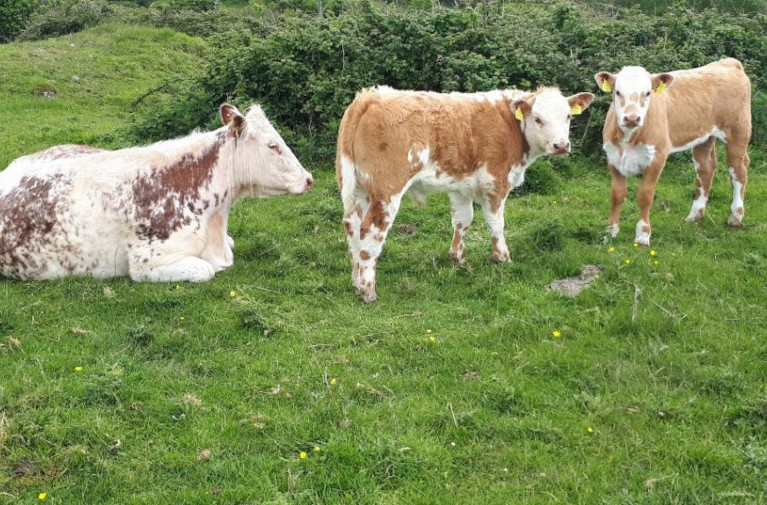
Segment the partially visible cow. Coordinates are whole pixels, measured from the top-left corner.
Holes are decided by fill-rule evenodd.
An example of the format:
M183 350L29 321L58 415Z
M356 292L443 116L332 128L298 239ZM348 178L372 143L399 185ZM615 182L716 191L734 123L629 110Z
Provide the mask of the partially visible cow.
M728 224L735 229L741 227L744 215L744 196L749 160L747 149L751 135L751 85L741 63L732 57L695 69L653 74L641 67L625 67L616 75L601 71L594 76L602 91L614 93L603 131L604 146L612 179L612 210L609 218L608 233L615 237L619 231L620 209L626 195L627 176L642 174L637 196L640 208L640 219L636 226L635 243L649 245L651 233L649 213L654 197L657 182L670 153L692 149L692 155L697 174L697 191L686 221L695 222L704 216L717 159L715 145L717 138L725 143L733 191L733 199Z
M370 302L377 298L375 275L377 261L404 194L409 190L416 202L422 202L427 193L439 191L449 193L454 233L450 251L451 257L462 264L465 260L464 236L473 219L473 202L481 204L492 237L492 260L498 262L511 261L504 235L504 208L509 191L523 183L526 168L538 157L545 154L561 155L570 152L569 127L572 114L580 113L590 105L594 97L592 93L582 93L565 98L558 89L542 88L535 92L511 90L469 94L401 91L383 87L360 91L345 113L340 126L336 164L352 265L352 281L363 301Z
M100 278L129 275L136 281L206 281L233 263L232 240L227 233L228 211L239 198L246 196L266 197L288 193L301 194L309 190L313 181L258 106L253 106L244 117L233 105L223 104L219 110L224 127L211 132L196 132L184 138L159 142L150 146L108 151L86 146L62 145L15 160L0 175L0 274L19 279L49 279L72 275L90 275Z

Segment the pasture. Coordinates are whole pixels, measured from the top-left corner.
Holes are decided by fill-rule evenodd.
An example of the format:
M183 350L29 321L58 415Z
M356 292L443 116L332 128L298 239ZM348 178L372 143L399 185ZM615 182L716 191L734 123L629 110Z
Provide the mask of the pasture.
M327 504L579 504L764 503L767 490L767 303L767 183L762 144L753 146L744 230L727 230L731 188L725 167L719 164L706 218L695 226L683 223L692 199L694 175L689 155L674 155L661 178L654 207L652 248L632 247L637 181L632 179L618 239L602 241L609 207L609 177L603 158L571 157L550 162L562 182L546 191L509 198L506 231L513 263L497 265L490 262L490 240L480 212L466 237L467 264L459 267L447 257L452 232L447 197L435 194L420 210L406 199L388 240L378 270L378 303L363 306L354 295L332 162L306 164L317 184L307 196L241 201L230 218L230 233L235 240L235 265L206 284L141 284L83 278L49 282L0 281L0 504L59 503L142 504L192 503ZM168 30L103 25L77 35L1 46L0 163L56 143L80 142L109 147L122 145L131 102L165 79L184 79L205 52L204 43ZM545 290L550 281L577 274L588 263L605 268L594 284L574 299ZM42 85L56 86L56 99L34 95ZM48 53L59 57L38 63Z

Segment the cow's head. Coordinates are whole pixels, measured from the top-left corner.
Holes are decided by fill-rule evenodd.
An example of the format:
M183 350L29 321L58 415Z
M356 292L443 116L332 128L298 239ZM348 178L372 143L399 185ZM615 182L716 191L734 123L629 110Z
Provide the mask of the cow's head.
M655 74L651 75L645 68L636 66L623 67L617 75L606 72L595 73L595 80L602 91L613 93L613 103L618 125L624 132L628 133L644 124L652 97L653 93L662 93L674 80L673 75L666 73Z
M593 94L585 92L568 97L564 97L558 89L551 88L540 91L527 98L515 100L512 104L512 109L517 120L521 121L521 128L533 152L559 155L570 153L569 129L572 116L582 113L592 102L594 98Z
M253 105L244 117L234 105L224 104L220 108L221 121L228 126L227 134L234 137L235 145L233 152L233 169L237 185L250 195L268 197L287 193L300 194L307 192L313 184L313 178L305 169L266 117L262 109L257 105Z

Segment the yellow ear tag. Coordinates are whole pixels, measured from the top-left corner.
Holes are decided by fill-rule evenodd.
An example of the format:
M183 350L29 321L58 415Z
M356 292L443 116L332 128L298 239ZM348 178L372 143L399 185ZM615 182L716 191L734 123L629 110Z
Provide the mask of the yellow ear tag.
M522 121L524 118L524 114L521 108L517 108L515 112L515 117L517 120Z
M664 82L660 82L656 88L655 91L656 93L660 94L664 92L666 90L667 86Z
M605 92L611 92L612 90L612 88L610 84L607 80L605 80L602 82L601 89Z
M580 115L583 111L583 110L580 105L576 104L571 109L571 114L576 115Z

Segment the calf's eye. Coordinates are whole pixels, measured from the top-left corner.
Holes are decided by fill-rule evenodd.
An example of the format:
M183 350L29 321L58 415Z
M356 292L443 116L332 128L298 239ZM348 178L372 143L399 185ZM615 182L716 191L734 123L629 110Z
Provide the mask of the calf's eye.
M535 119L535 123L540 126L543 126L544 124L543 120L541 118L537 117Z
M281 154L281 150L278 144L274 142L270 142L268 145L269 148L277 154Z

